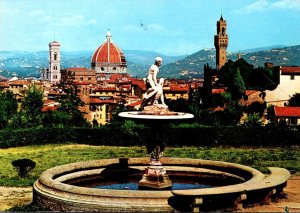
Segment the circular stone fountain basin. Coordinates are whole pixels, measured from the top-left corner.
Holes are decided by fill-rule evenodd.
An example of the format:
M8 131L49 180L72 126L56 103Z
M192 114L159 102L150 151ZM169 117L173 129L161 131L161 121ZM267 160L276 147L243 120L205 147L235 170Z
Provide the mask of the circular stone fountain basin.
M138 212L145 211L173 211L178 208L178 201L175 199L184 197L193 198L198 194L207 195L219 189L220 195L225 196L229 194L238 193L248 190L250 186L265 180L265 175L257 170L250 167L231 163L196 159L174 158L163 157L161 161L166 169L169 176L176 183L177 180L187 180L198 184L202 182L215 188L208 188L176 190L144 190L122 189L107 189L91 188L91 186L99 185L106 185L111 183L118 184L124 181L135 183L141 177L144 170L149 163L149 158L131 158L125 159L126 165L123 158L119 159L105 159L73 163L59 166L46 170L34 184L33 188L34 190L33 198L36 203L53 211L108 211L106 212L119 211L125 212L134 211ZM183 206L179 205L179 209L184 206L184 202L181 202Z

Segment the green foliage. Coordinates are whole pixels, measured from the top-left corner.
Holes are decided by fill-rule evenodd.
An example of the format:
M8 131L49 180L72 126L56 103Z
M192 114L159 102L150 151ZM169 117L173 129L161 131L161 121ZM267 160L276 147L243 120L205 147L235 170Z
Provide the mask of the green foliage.
M233 98L237 98L234 100L240 99L243 95L245 93L246 87L243 79L241 75L239 67L238 69L237 67L232 84L232 86L229 86L229 88L233 96Z
M24 178L25 178L25 177L29 171L30 171L35 168L36 164L35 162L29 159L25 158L24 159L20 159L12 161L12 163L13 167L17 170L19 177Z
M40 90L34 85L27 90L24 98L22 101L22 110L25 114L27 121L27 125L30 126L36 126L42 124L42 114L41 110L43 106L43 91Z
M247 83L248 87L252 89L263 90L267 90L265 89L271 90L275 89L277 87L278 83L277 77L276 75L276 71L273 71L277 68L268 68L258 67L253 70L249 76Z
M119 104L113 109L112 114L112 118L110 122L111 123L117 122L115 123L121 122L124 120L117 115L121 112L125 112L130 110L123 104Z
M73 126L74 122L73 123L73 118L72 114L69 113L64 111L56 110L54 111L49 111L45 112L43 118L43 122L44 126L57 127Z
M270 125L274 125L275 116L274 105L269 105L267 108L267 112L266 117L268 120L268 124Z
M192 111L190 109L189 101L186 100L182 98L181 98L174 100L170 100L166 101L166 103L171 111L182 112L188 112Z
M27 128L31 126L32 125L28 125L28 116L26 116L26 113L22 111L19 112L13 116L11 120L8 124L8 128L18 129L21 128Z
M300 108L300 93L296 93L289 99L288 104L288 106L299 106Z
M258 126L262 126L261 115L258 113L251 113L253 114L248 114L247 118L246 119L243 124L245 126L252 128Z
M262 116L266 108L266 103L264 103L254 102L249 105L250 106L245 107L244 111L248 113L248 114L252 114L256 113L260 116Z
M211 67L207 64L205 65L204 66L204 81L202 90L201 95L202 95L203 105L206 107L210 107L212 103L212 78L213 72Z
M57 111L46 113L44 119L44 125L58 125L62 127L66 126L73 127L84 127L89 126L88 122L87 122L79 108L80 107L84 106L84 104L81 100L78 95L79 90L77 86L72 84L66 86L62 85L63 90L65 94L61 96L59 101L61 105L60 106L57 110Z
M241 75L243 80L245 83L248 82L248 78L251 73L253 72L254 68L254 66L253 65L248 63L247 61L242 58L240 58L240 59L234 62L236 67L239 68L240 72Z
M244 93L246 88L245 83L246 79L243 79L243 76L241 75L242 69L243 71L244 77L247 78L244 76L248 76L249 67L243 69L243 66L240 65L244 63L237 64L237 62L234 62L230 60L221 68L219 78L220 78L220 82L227 86L229 91L232 95L232 100L237 100L241 98Z
M254 66L248 63L242 58L234 62L230 60L221 68L219 78L221 83L225 85L229 88L230 92L234 92L236 88L239 92L233 96L238 95L242 92L243 88L246 89L255 89L263 91L267 89L272 90L276 88L279 82L278 75L279 77L279 72L278 67L268 68L259 67L254 69Z
M7 126L8 123L17 112L18 105L13 93L9 91L5 92L0 91L0 129L1 129Z
M226 108L222 111L220 111L216 112L216 113L218 120L217 125L236 125L238 124L243 113L243 111L242 107L239 103L238 101L232 101L226 105Z

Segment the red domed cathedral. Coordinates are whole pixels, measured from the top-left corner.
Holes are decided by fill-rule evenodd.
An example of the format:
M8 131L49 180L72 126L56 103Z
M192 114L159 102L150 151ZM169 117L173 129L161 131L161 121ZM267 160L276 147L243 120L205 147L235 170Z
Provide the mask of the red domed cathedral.
M106 35L106 39L105 42L98 47L92 56L91 61L91 68L96 71L96 74L104 73L105 74L122 73L126 73L127 69L127 63L124 54L120 48L115 44L113 43L112 38L110 31L108 31Z

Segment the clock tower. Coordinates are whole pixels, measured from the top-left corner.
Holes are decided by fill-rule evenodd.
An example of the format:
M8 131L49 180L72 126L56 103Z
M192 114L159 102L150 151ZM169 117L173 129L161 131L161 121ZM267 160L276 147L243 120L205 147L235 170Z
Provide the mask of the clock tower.
M220 20L218 21L217 22L217 35L214 36L214 43L216 50L216 69L219 70L220 70L222 66L226 63L227 58L226 55L226 51L228 44L228 36L226 30L227 25L221 14Z

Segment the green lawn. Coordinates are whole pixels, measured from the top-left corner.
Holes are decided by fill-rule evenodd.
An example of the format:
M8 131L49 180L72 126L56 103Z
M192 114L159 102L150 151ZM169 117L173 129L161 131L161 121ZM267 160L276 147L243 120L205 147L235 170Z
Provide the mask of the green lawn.
M107 158L128 157L143 157L147 156L145 147L125 147L103 146L95 146L71 144L65 145L55 144L53 145L48 145L30 146L4 149L0 149L0 185L5 186L27 186L32 185L42 172L49 168L59 165L74 162ZM300 147L282 148L214 148L192 147L183 147L179 148L167 147L165 150L164 156L170 157L193 158L212 160L218 160L247 165L258 169L263 172L267 172L266 167L271 166L284 167L291 171L291 173L296 173L300 172ZM14 160L20 159L23 158L28 158L36 162L36 167L23 179L19 178L11 163Z

